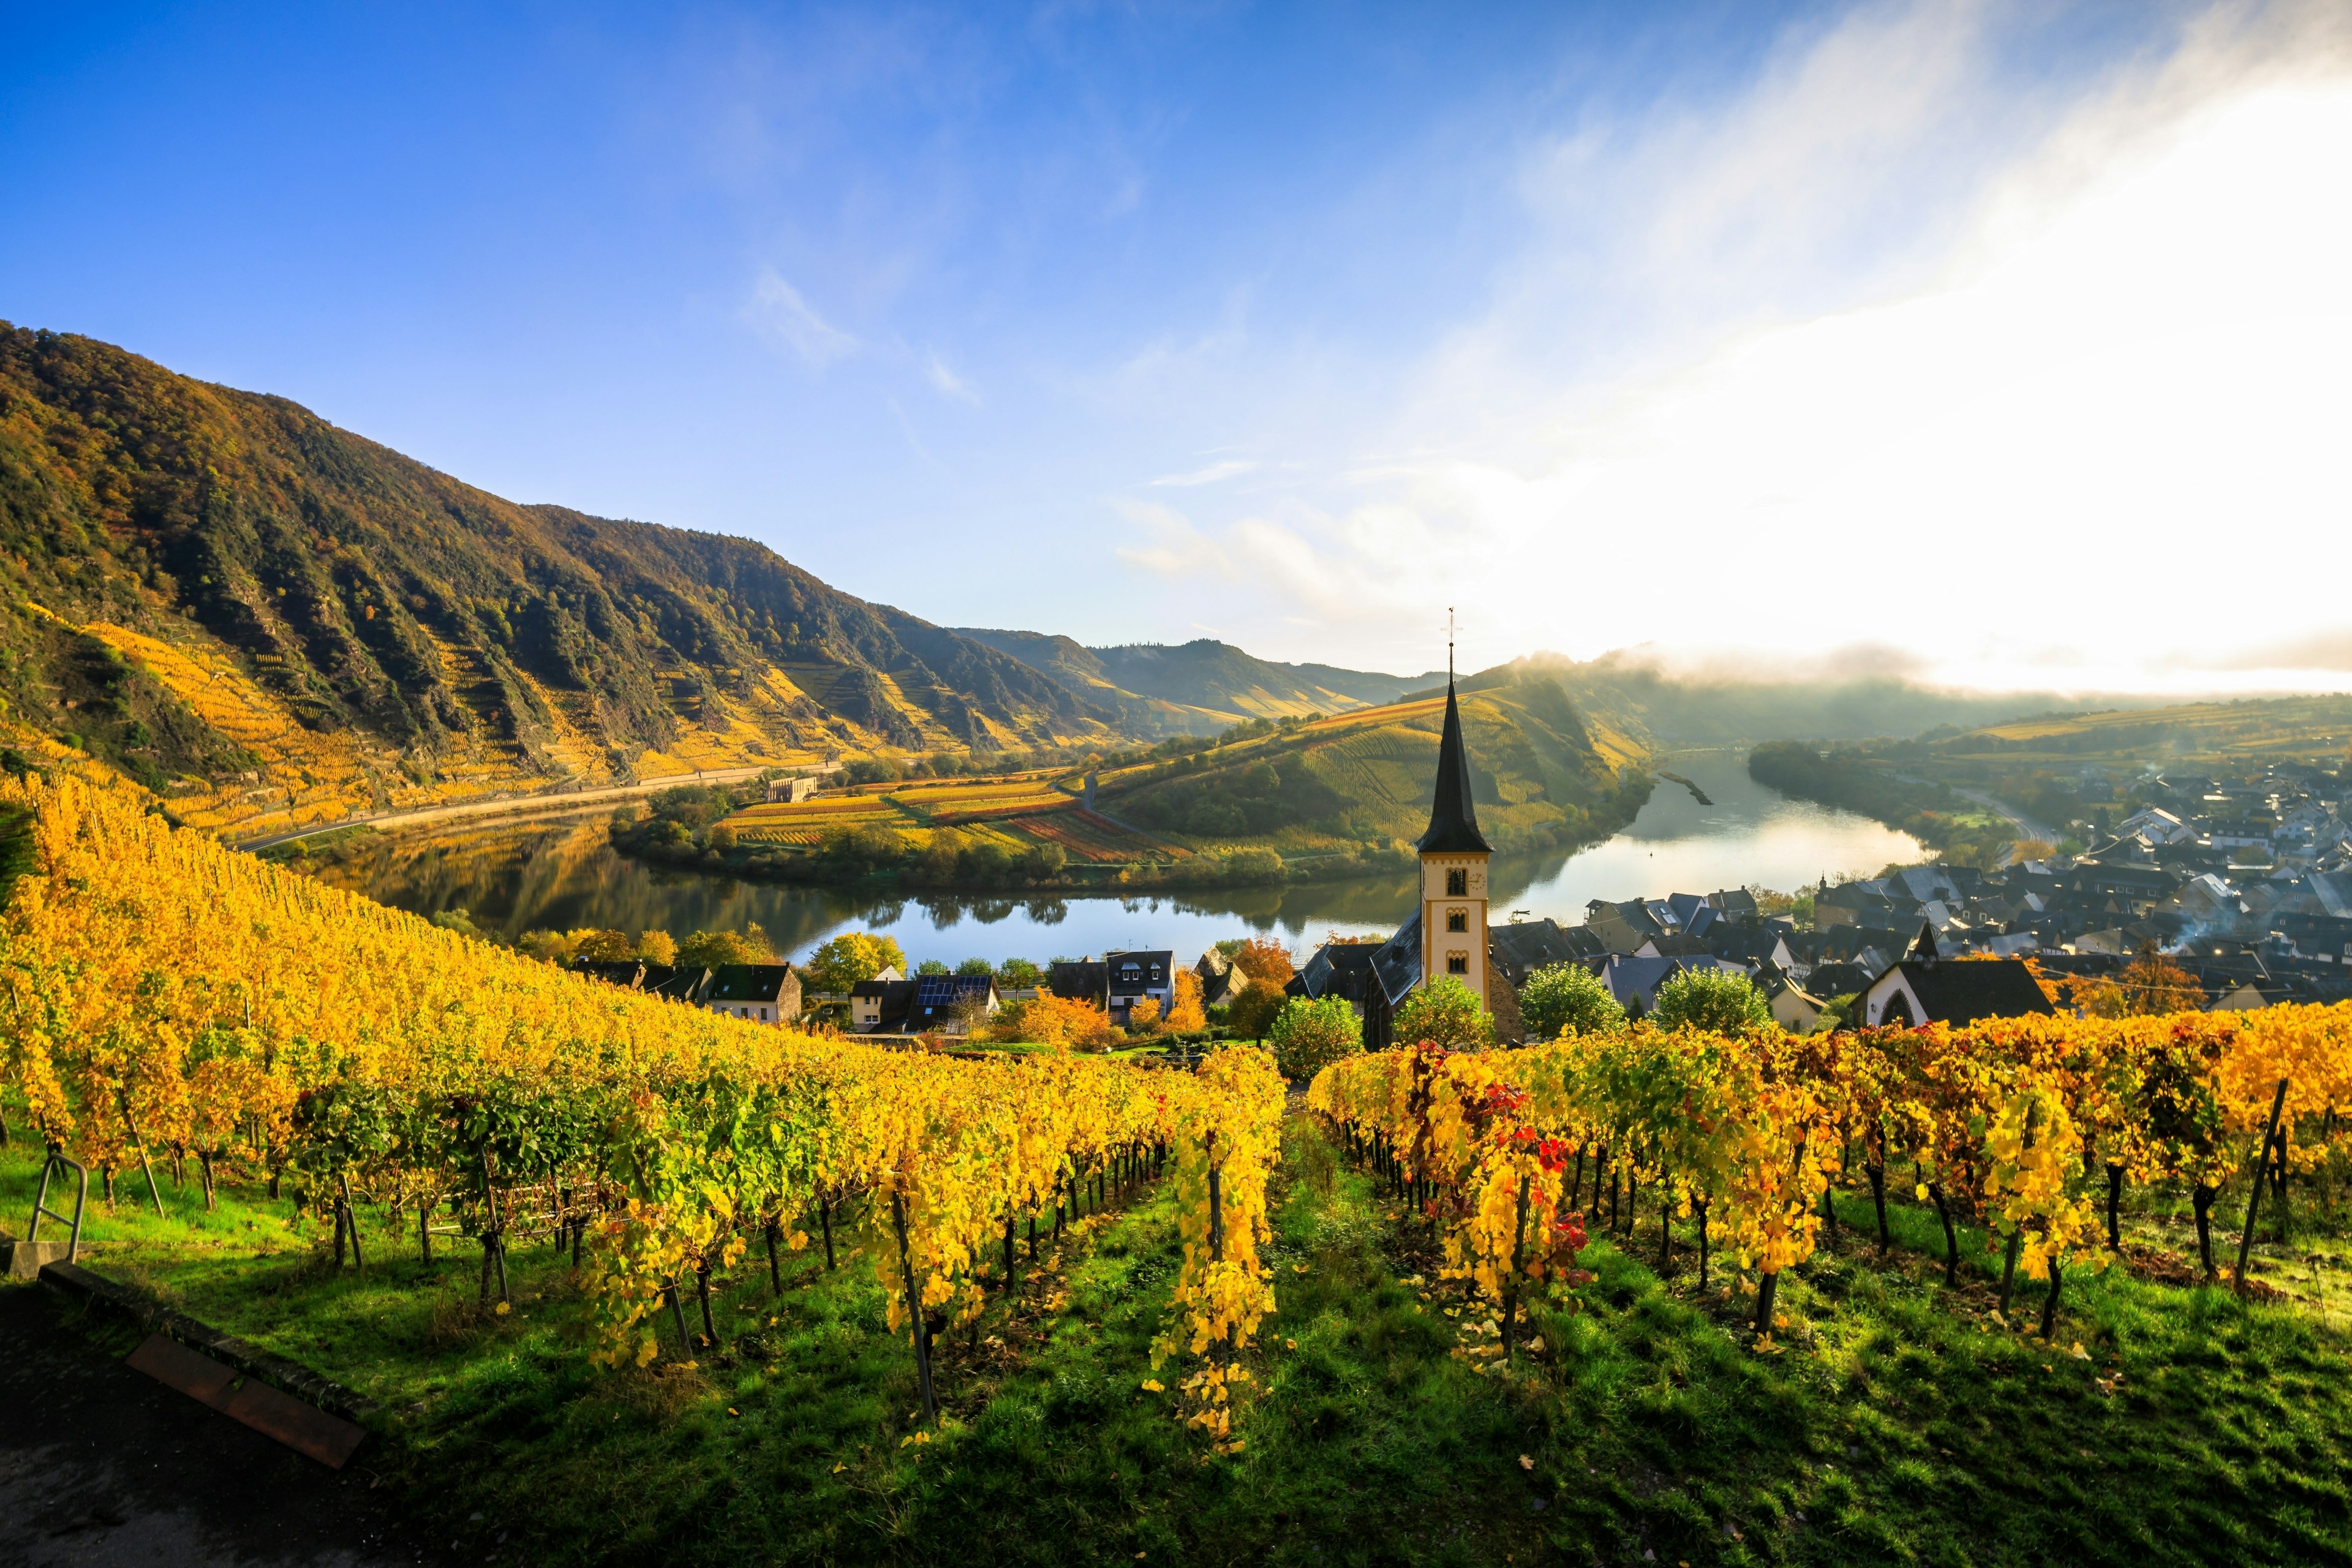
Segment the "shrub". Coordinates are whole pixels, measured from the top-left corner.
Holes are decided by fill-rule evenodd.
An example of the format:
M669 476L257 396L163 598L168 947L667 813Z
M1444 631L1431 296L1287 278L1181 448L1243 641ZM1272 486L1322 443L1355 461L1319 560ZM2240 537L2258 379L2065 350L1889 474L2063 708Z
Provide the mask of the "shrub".
M1721 969L1692 970L1675 975L1659 987L1651 1021L1664 1030L1683 1026L1726 1034L1737 1034L1754 1027L1768 1026L1773 1022L1769 1002L1745 975Z
M1571 1029L1579 1033L1602 1032L1622 1026L1626 1015L1602 981L1581 963L1569 963L1540 967L1530 975L1518 998L1530 1039L1553 1039Z
M1428 1043L1452 1049L1489 1047L1493 1043L1493 1022L1475 994L1460 980L1450 975L1438 977L1412 994L1398 1011L1393 1021L1392 1037L1401 1043Z
M1236 1039L1256 1040L1265 1038L1288 998L1280 988L1253 980L1249 987L1233 1001L1226 1010L1226 1022Z
M1087 1051L1103 1051L1112 1044L1114 1032L1106 1013L1082 1001L1043 994L1034 998L1009 1005L999 1012L991 1031L996 1039L1010 1042L1024 1042Z
M1292 1079L1310 1079L1325 1066L1362 1050L1362 1027L1349 1002L1335 996L1314 1000L1302 997L1289 998L1269 1026L1266 1039L1281 1071Z

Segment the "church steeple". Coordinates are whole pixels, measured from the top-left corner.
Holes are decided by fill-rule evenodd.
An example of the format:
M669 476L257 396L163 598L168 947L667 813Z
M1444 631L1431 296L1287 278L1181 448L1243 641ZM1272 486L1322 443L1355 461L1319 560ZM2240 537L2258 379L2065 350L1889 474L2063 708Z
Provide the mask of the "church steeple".
M1418 841L1422 910L1417 917L1421 951L1420 983L1432 984L1450 978L1466 987L1485 1008L1489 1005L1488 861L1492 849L1476 825L1472 780L1454 688L1452 616L1449 610L1447 697L1429 827Z
M1431 820L1416 848L1423 854L1492 853L1491 847L1481 833L1475 818L1472 780L1464 741L1453 679L1450 672Z

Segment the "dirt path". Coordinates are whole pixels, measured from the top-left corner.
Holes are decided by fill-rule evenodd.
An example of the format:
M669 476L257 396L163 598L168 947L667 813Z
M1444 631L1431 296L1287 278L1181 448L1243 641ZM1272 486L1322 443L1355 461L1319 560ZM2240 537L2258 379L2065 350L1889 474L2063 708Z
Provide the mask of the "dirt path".
M263 1568L376 1568L451 1561L394 1525L383 1493L372 1492L366 1446L343 1472L331 1471L130 1368L95 1342L61 1325L66 1307L47 1289L0 1282L0 1563L30 1567L169 1563L178 1568L263 1564Z

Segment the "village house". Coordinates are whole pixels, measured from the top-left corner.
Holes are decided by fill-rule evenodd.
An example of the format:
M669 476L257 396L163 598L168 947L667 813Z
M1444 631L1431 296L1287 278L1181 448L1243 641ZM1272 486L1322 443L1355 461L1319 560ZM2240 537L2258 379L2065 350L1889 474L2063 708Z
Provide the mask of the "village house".
M1875 979L1861 996L1861 1023L1868 1026L1917 1026L1929 1023L1965 1025L1988 1017L2053 1014L2055 1010L2022 960L1941 960L1931 931L1926 927L1906 956Z
M907 1032L964 1035L1002 1010L1002 999L993 975L919 975L914 984L917 988L907 1016Z
M1104 964L1108 973L1108 1009L1113 1022L1124 1026L1134 1005L1148 998L1157 1003L1161 1017L1165 1017L1172 999L1174 969L1172 950L1154 950L1106 953Z
M888 969L881 976L854 984L848 994L851 1026L855 1033L903 1033L920 983L898 977L895 969Z
M1077 1001L1108 1012L1109 1002L1110 970L1107 963L1088 958L1081 960L1057 960L1049 964L1046 988L1055 997L1067 1001Z
M759 1024L780 1026L799 1019L802 1004L802 981L789 964L736 964L711 968L708 984L700 990L699 1004L709 1011Z

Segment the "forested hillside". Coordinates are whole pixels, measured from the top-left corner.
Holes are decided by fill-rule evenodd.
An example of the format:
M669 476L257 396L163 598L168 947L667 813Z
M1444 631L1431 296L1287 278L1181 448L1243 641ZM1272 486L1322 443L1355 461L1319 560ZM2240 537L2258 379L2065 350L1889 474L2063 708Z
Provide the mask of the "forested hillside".
M501 500L331 425L284 399L209 386L93 340L0 326L0 696L15 723L98 755L166 794L189 820L236 830L460 795L813 758L882 747L999 750L1105 736L1115 718L1019 659L911 616L835 591L759 544Z

